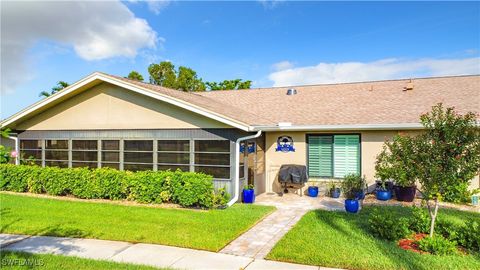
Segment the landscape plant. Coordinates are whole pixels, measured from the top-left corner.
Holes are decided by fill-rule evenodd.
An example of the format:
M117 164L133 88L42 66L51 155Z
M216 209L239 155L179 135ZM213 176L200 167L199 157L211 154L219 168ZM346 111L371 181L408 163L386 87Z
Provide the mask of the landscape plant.
M0 164L0 190L19 192L46 193L50 195L61 196L71 195L82 199L108 199L115 200L126 199L143 203L174 203L186 207L195 207L210 208L224 205L225 200L229 199L229 195L225 190L215 193L211 176L201 173L174 171L147 171L139 172L121 171L109 168L90 169L86 168L66 168L5 164Z
M431 238L434 233L435 223L438 213L439 201L443 200L452 201L465 201L466 196L468 200L468 187L472 179L479 173L480 163L480 131L477 122L477 116L474 112L469 112L463 115L456 112L453 107L446 108L440 103L433 107L431 112L421 115L420 120L426 131L414 137L415 150L413 154L416 166L414 165L418 175L418 179L422 187L422 196L427 206L431 220L430 230L429 234Z
M394 180L395 184L402 187L409 187L414 186L418 177L416 169L414 138L403 134L401 135L395 135L392 141L386 141L383 146L382 150L378 156L375 164L376 176L383 181Z

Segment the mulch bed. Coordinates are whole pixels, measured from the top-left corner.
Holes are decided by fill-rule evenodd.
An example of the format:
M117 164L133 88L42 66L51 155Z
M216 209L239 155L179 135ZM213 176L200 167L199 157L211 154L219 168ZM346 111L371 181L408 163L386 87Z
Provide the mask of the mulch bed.
M428 252L421 251L419 248L418 243L418 241L428 236L426 235L428 234L418 233L411 236L413 237L410 238L402 239L398 241L398 246L403 249L405 250L409 250L417 253L424 254Z

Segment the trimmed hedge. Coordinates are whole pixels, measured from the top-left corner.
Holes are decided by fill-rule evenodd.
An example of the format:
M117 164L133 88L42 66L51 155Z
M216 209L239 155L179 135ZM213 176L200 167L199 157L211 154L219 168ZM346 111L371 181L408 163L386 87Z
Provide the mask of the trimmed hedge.
M0 164L0 190L19 192L43 193L60 196L70 195L85 199L106 199L117 200L126 199L144 203L161 203L166 202L178 204L185 207L195 207L210 208L216 206L214 202L225 202L220 197L229 195L223 192L215 194L212 177L203 173L183 172L179 170L175 171L143 171L139 172L121 171L109 168L90 169L86 168L67 168L45 167L22 165Z

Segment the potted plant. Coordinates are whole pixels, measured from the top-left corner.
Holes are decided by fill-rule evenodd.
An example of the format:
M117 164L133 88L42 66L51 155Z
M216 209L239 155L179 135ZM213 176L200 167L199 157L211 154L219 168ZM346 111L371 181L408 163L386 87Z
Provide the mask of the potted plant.
M313 197L317 197L318 195L318 186L309 186L308 189L308 196Z
M412 137L404 135L396 135L391 142L387 142L384 144L382 152L378 155L375 168L377 177L384 181L391 179L393 179L395 183L393 187L397 200L410 202L414 200L416 193L416 180L418 176L418 172L416 171L415 160L415 145Z
M377 186L376 191L376 197L377 199L382 201L386 201L390 200L392 196L392 191L386 187L386 181L382 181L380 186Z
M368 186L366 182L365 176L356 180L359 181L358 186L359 184L359 188L355 193L355 195L358 200L362 200L365 199L365 194L367 189L368 191Z
M255 199L254 186L255 185L249 184L245 186L243 190L243 202L246 203L254 203Z
M358 213L359 207L358 192L363 190L364 183L364 179L360 175L356 174L347 174L342 182L342 189L344 193L345 199L345 210L350 213Z
M340 196L341 190L340 188L336 186L335 182L331 182L329 186L329 193L332 198L339 198Z

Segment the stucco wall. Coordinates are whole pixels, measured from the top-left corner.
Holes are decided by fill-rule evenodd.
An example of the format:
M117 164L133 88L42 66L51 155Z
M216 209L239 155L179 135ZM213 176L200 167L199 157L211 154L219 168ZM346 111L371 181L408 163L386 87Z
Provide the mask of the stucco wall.
M277 180L279 167L283 164L294 164L307 165L307 153L306 134L330 134L333 132L270 132L266 134L266 161L267 192L278 192L281 190ZM371 131L359 132L352 131L348 132L335 132L335 134L339 134L343 133L350 134L360 134L361 138L361 172L366 178L369 183L373 183L375 180L375 168L374 170L376 156L381 150L383 143L386 139L390 139L398 132L394 131ZM275 152L277 138L283 135L291 136L294 142L295 152L290 152L286 153L280 152ZM326 182L332 179L310 179L310 181Z
M306 138L307 134L332 134L332 132L268 132L266 135L266 166L265 170L266 174L266 192L279 192L282 190L277 180L279 167L283 164L292 164L307 165L307 149ZM351 132L334 132L334 134L339 134L343 133L352 134L360 134L361 144L361 174L365 176L368 183L371 184L375 182L375 164L376 156L380 153L383 144L386 139L391 140L395 134L399 133L399 131L367 131L361 132L349 131ZM291 136L294 142L295 152L284 153L275 151L278 136ZM327 183L333 179L316 179L312 178L308 181L315 181L321 188L325 188ZM471 188L480 188L480 180L478 176L472 180ZM400 131L404 133L412 134L419 133L413 131Z
M103 83L65 101L58 105L23 122L14 127L18 130L58 130L103 129L167 129L190 128L229 128L229 126L158 100L135 93L107 83Z

